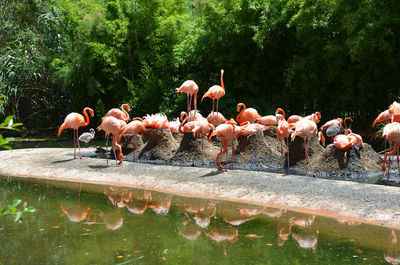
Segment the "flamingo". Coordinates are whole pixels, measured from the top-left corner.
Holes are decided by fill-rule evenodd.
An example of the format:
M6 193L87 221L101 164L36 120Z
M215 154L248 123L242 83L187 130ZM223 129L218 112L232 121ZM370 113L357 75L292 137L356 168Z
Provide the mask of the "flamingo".
M179 120L179 118L177 118L174 120L169 122L169 128L171 132L171 133L175 134L179 133L179 127L181 123Z
M97 129L99 130L97 131L104 130L106 133L106 135L113 134L113 142L112 147L116 161L116 165L121 165L123 158L122 150L121 146L117 143L118 136L121 131L126 124L127 123L122 120L120 120L112 116L109 116L104 118L101 124ZM119 159L119 163L117 164L117 157L115 153L115 147L117 147L119 151L118 158ZM107 157L107 166L108 164L108 155Z
M253 123L255 122L257 118L261 118L263 117L259 115L256 109L252 108L247 108L246 110L246 107L244 103L238 103L237 106L237 112L241 112L237 115L236 120L239 124L240 124L246 121L250 121L248 122ZM243 107L242 111L239 110Z
M309 140L313 135L317 135L318 130L317 129L317 125L313 121L305 119L300 119L296 124L296 128L294 132L291 136L291 139L293 142L297 135L298 136L302 137L304 140L305 157L308 163L309 163L313 173L313 177L315 177L316 176L313 168L308 154ZM307 174L307 166L306 168L306 176Z
M83 111L84 116L78 113L73 112L67 115L65 119L63 124L60 127L58 131L58 138L64 129L71 128L74 130L74 159L76 159L76 144L78 144L79 149L80 159L83 159L82 158L79 141L78 138L78 131L79 127L83 126L84 127L88 125L90 121L89 117L87 113L88 111L90 114L92 118L94 115L94 111L90 108L86 107Z
M146 129L141 118L135 118L125 126L123 128L119 136L119 137L118 141L121 142L122 136L126 134L132 134L133 136L133 148L135 151L137 153L137 146L135 142L136 140L136 135L139 133L143 133L147 130ZM135 158L133 155L133 160L134 162ZM139 159L137 159L138 164L139 163ZM137 158L137 154L136 155Z
M336 118L338 119L334 119L327 122L322 126L321 127L320 129L322 132L326 130L330 127L334 125L338 125L341 126L343 122L344 121L340 118Z
M275 114L276 115L269 115L257 118L255 121L256 123L260 123L266 126L277 126L278 124L278 120L277 115L282 112L284 117L285 115L284 111L281 108L277 108Z
M191 224L188 226L180 232L180 236L181 235L185 238L189 240L195 240L200 236L201 232L201 228L198 226L194 224Z
M163 114L157 113L158 114L153 114L144 116L143 124L147 129L147 127L155 129L169 129L169 122L167 116Z
M276 130L277 136L279 137L281 145L281 154L283 157L282 139L285 138L287 139L287 154L288 170L290 166L289 159L289 142L288 144L290 133L291 135L291 129L289 124L284 118L284 114L282 115L277 115L278 121L278 126Z
M399 150L400 138L400 123L398 122L394 122L387 124L384 128L383 135L389 143L395 142L394 143L394 147L392 150L385 153L383 162L382 167L383 172L387 171L386 170L386 162L387 156L391 156L395 154Z
M217 154L216 161L217 166L219 170L223 170L219 159L220 155L227 152L227 141L232 141L232 142L241 135L242 131L242 127L241 126L237 126L235 121L231 118L229 121L216 127L212 134L210 135L209 140L210 141L212 137L216 135L220 137L222 140L224 148L222 151ZM233 146L232 149L234 149Z
M116 230L120 228L123 224L123 217L122 217L118 208L116 208L115 211L104 214L103 212L100 212L100 216L103 220L104 224L105 224L107 229L112 230Z
M197 106L197 94L199 90L199 88L197 84L192 80L187 80L178 88L176 88L176 90L178 94L182 92L187 94L187 108L188 114L191 110L191 103L193 95L194 95L194 102L195 114L196 116Z
M321 117L321 113L318 111L313 114L309 115L303 118L306 119L310 120L316 123L317 125L320 121Z
M377 123L383 122L384 123L390 123L392 119L392 115L389 111L389 110L390 109L386 110L380 113L376 119L374 121L372 125L373 128Z
M130 106L127 104L123 104L122 106L121 104L121 109L115 108L112 109L108 111L106 115L101 119L103 119L106 117L112 116L118 119L123 120L126 122L128 122L130 118L128 112L130 112Z
M389 112L392 116L391 118L391 122L400 122L400 103L399 103L395 101L389 107Z
M214 125L215 127L226 122L226 118L221 114L223 113L217 112L211 112L207 117L208 122Z
M95 134L95 131L92 127L89 131L84 133L79 136L79 140L86 143L86 144L94 138Z
M217 101L216 112L218 112L218 107L219 99L225 95L225 91L223 79L224 70L221 69L221 86L215 85L209 88L208 90L203 96L201 100L202 102L204 98L207 97L211 98L213 101L213 106L212 113L214 113L214 103L216 99Z

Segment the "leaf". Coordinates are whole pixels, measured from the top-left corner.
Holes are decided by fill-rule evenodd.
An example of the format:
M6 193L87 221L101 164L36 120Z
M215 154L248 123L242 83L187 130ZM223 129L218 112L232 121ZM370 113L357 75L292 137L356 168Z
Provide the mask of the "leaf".
M15 223L16 222L21 220L20 219L22 218L22 212L17 212L14 218Z
M20 199L16 199L12 201L9 206L10 208L18 206L20 204L21 204L22 201Z
M29 206L25 208L24 207L24 212L31 212L32 213L36 211L36 208L32 207L34 206Z

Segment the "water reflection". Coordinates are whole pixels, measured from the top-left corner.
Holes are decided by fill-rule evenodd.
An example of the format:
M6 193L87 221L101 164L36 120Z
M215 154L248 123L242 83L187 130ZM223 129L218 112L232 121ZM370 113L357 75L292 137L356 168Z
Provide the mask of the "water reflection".
M396 265L400 264L400 242L398 242L397 234L396 231L393 230L392 229L390 239L391 237L391 241L388 248L384 253L384 259L389 263Z
M238 239L238 230L232 226L228 225L224 225L226 226L218 227L213 227L209 229L210 230L204 232L205 235L218 243L223 242L224 254L224 256L227 256L226 243L228 241L232 243L236 242Z
M111 186L87 187L83 185L80 200L76 200L75 191L69 190L68 197L63 193L46 197L54 199L52 203L42 204L23 198L23 190L17 195L36 207L41 215L39 228L36 221L34 239L47 240L45 233L54 234L54 250L59 246L71 246L74 253L82 248L82 253L90 257L93 249L97 249L96 255L104 257L107 253L114 257L124 257L117 260L104 260L103 264L110 264L127 262L131 259L142 257L146 264L158 264L166 258L170 264L195 264L198 258L211 256L216 263L233 264L245 257L246 263L263 264L267 256L271 264L400 264L400 232L377 226L369 226L352 220L328 218L307 214L288 211L284 209L216 200L188 198L159 192ZM15 235L15 242L24 242L23 233L7 233L6 229L1 231L4 236L0 243L11 235ZM97 264L99 260L89 258L85 260L68 260L67 264ZM73 236L74 240L70 243L60 240L66 240L62 235L66 233L73 235L86 235L78 240ZM14 264L3 258L5 254L0 249L0 264ZM61 257L69 250L60 251L51 255ZM49 217L52 211L56 213L54 217ZM54 218L48 223L47 218ZM56 198L63 198L61 202ZM41 262L37 260L31 264ZM15 247L14 253L19 250Z
M83 207L79 205L76 205L70 208L66 208L62 203L60 203L60 207L62 211L68 218L71 222L81 222L85 220L88 221L90 218L91 212L91 208L89 207Z

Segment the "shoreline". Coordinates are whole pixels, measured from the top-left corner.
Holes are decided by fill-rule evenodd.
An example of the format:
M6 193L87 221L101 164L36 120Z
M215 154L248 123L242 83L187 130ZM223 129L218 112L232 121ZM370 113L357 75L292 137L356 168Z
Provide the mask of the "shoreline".
M228 172L220 171L214 168L189 167L126 162L115 168L115 161L110 160L111 166L106 166L105 160L95 158L73 159L73 150L69 148L39 148L35 149L22 149L0 152L4 156L0 166L0 175L58 181L66 181L143 188L185 196L225 200L276 207L298 212L345 219L400 229L400 189L396 187L308 177L303 176L236 169ZM83 147L83 152L88 150Z

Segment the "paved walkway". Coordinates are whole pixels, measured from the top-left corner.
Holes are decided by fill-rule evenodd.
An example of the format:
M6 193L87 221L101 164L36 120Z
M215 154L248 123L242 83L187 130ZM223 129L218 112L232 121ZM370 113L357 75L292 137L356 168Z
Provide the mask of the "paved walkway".
M226 172L211 168L182 167L126 162L116 168L114 160L111 166L106 166L106 161L102 159L91 158L73 160L73 149L56 148L37 149L23 149L7 151L1 151L2 159L0 163L0 175L92 183L121 185L131 187L142 187L161 191L172 192L186 196L207 197L253 203L285 208L291 210L343 218L381 225L389 226L400 229L400 188L378 185L322 179L302 176L239 170L234 170Z

